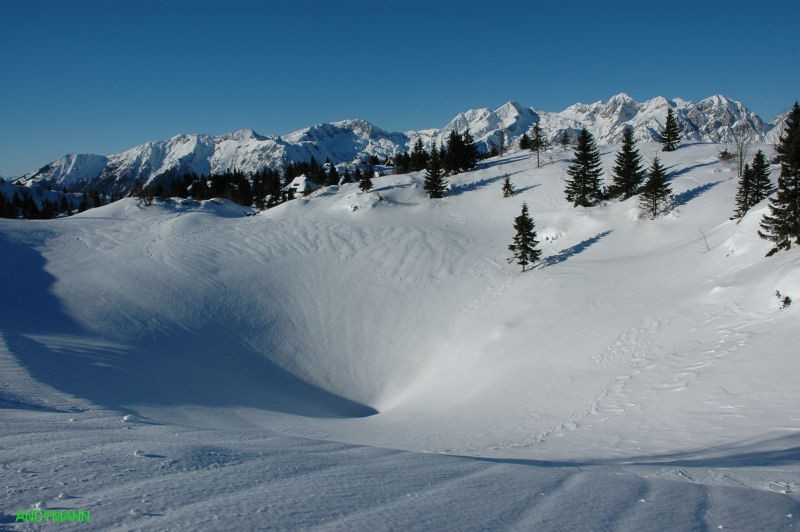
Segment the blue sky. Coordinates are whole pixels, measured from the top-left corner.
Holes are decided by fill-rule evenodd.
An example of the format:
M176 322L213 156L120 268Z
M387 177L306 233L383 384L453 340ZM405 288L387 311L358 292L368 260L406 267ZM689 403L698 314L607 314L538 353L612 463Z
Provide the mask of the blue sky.
M156 1L0 0L0 175L21 175L69 152L108 154L180 133L222 133L247 127L266 134L283 134L315 123L358 117L391 131L443 126L454 114L472 107L497 107L510 100L554 112L579 101L593 102L623 91L640 101L660 95L696 100L718 93L738 99L769 121L800 97L800 41L795 30L800 11L797 1L721 2L492 2L346 1Z

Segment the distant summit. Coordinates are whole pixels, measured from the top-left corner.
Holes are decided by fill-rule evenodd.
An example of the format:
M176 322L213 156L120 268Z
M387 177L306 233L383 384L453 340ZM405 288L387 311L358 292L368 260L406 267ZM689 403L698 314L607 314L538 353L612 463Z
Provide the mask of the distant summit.
M409 150L419 137L428 148L433 142L444 143L452 130L462 132L469 128L481 152L489 152L494 148L515 149L523 133L527 133L537 121L547 137L554 141L566 132L573 137L584 127L593 134L598 143L618 143L626 126L632 127L637 141L658 141L668 108L673 108L685 142L731 142L734 129L743 126L758 140L771 140L778 122L766 123L741 103L721 95L715 95L696 103L679 99L655 98L638 103L624 92L611 97L607 102L577 103L559 112L547 112L510 101L495 110L486 108L472 109L460 113L440 129L389 133L364 120L352 119L314 125L282 136L261 135L248 128L218 136L191 134L178 135L164 141L149 142L117 154L108 155L74 154L66 155L16 180L25 185L66 186L74 190L96 189L106 193L125 194L140 180L146 184L167 184L174 178L192 172L200 175L237 170L250 174L266 167L278 168L293 162L308 161L358 162L372 155L384 158Z

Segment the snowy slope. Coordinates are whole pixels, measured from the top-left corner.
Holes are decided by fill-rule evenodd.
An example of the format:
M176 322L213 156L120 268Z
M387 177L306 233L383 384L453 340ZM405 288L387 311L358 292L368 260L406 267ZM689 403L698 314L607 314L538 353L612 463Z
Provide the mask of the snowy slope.
M795 250L765 259L768 244L755 235L763 203L738 223L732 220L735 168L716 159L719 145L691 145L669 154L650 143L641 147L648 159L657 152L670 172L677 206L655 222L639 220L635 199L575 210L563 198L563 178L569 154L556 149L540 169L526 152L488 160L471 172L452 177L449 196L438 202L424 198L421 174L375 178L375 190L364 195L353 184L327 188L251 217L229 202L159 204L144 210L128 199L66 219L42 221L0 220L1 271L8 282L0 318L0 477L8 489L1 509L6 521L38 502L42 508L88 508L102 527L195 529L213 521L218 528L467 528L670 530L725 528L772 530L796 527L800 508L800 390L796 385L797 304L781 310L774 291L800 298L800 254ZM525 275L506 261L513 220L526 200L534 217L546 260ZM514 198L502 199L499 186L507 173L520 190ZM604 168L610 171L616 146L602 146Z
M493 111L486 108L469 110L459 114L441 129L388 133L363 120L351 120L315 125L281 137L260 135L248 129L215 137L204 135L178 135L165 141L151 142L108 157L96 155L67 155L20 179L26 185L65 185L72 188L97 189L108 194L128 192L137 179L149 184L161 183L168 186L174 177L193 171L199 175L236 170L251 174L266 167L279 168L291 162L308 161L313 157L321 163L328 159L336 163L357 161L371 155L385 158L410 149L419 137L427 145L445 143L451 131L463 132L469 127L480 151L487 152L503 143L506 149L516 149L521 136L539 121L547 137L554 142L567 130L574 136L585 126L601 143L618 142L626 125L632 127L637 141L658 141L668 107L674 108L685 142L730 142L735 127L745 127L755 140L762 140L772 128L739 102L717 95L695 103L678 99L668 100L660 96L639 104L625 94L619 94L604 102L577 104L557 113L526 108L511 101Z

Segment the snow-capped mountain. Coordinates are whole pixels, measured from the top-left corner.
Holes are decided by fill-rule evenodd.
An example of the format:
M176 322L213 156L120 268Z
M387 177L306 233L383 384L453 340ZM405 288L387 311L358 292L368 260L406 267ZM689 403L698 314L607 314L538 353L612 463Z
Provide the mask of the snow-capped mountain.
M451 131L462 132L469 128L481 152L488 152L502 143L505 149L515 149L523 133L529 132L537 121L551 141L560 138L566 130L573 136L585 126L600 144L618 142L625 127L633 127L636 140L646 141L658 140L669 107L674 110L686 142L730 142L735 128L744 126L756 140L764 140L776 126L765 122L741 103L717 94L696 103L679 99L654 98L640 103L623 93L591 104L577 103L560 112L547 112L509 102L494 111L487 108L469 110L458 114L442 128L398 133L389 133L363 120L354 119L316 125L282 136L263 136L247 129L219 136L199 135L178 135L165 141L149 142L121 153L107 156L82 154L66 155L19 179L25 185L67 186L73 189L96 189L109 193L126 193L138 179L146 184L167 183L177 176L192 172L200 175L235 170L250 174L267 167L279 168L291 162L308 161L313 157L320 162L329 159L336 163L348 163L372 155L384 158L410 149L418 138L422 138L427 148L432 142L445 143Z

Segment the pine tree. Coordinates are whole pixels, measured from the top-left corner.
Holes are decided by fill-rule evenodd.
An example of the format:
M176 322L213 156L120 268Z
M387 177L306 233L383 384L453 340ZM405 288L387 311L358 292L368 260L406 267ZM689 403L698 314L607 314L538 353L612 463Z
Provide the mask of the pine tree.
M775 153L781 167L777 185L777 193L775 197L770 198L770 214L763 217L760 225L759 236L774 243L773 248L767 253L767 257L783 249L787 250L791 248L792 243L800 245L800 106L796 101L786 120L784 131L775 147Z
M579 135L577 148L574 153L575 157L573 163L567 170L568 175L573 178L566 181L565 195L568 201L572 202L574 206L590 207L603 198L603 192L601 188L601 180L602 172L599 153L591 134L584 128Z
M532 136L530 140L530 149L536 152L537 160L537 168L540 167L540 153L546 151L547 145L547 141L540 126L538 122L533 125Z
M510 178L507 173L504 177L503 185L502 187L503 197L506 198L513 196L515 192L515 186L510 182Z
M738 182L737 191L735 198L736 208L734 215L735 218L742 218L753 205L752 197L753 189L754 173L748 164L745 164L741 175Z
M609 191L610 197L618 197L624 200L629 198L636 194L639 186L641 185L645 172L642 166L642 158L635 146L632 127L628 126L624 129L622 146L616 157L615 165L612 171L613 183Z
M507 247L512 253L512 257L508 259L508 263L515 262L522 266L523 273L529 264L535 264L540 258L541 254L541 250L537 249L539 241L535 240L537 235L533 219L529 215L527 203L523 203L521 214L514 219L514 228L516 232L512 244Z
M753 159L751 167L753 176L751 191L751 206L754 206L769 196L770 192L772 191L773 185L770 179L770 166L764 153L759 149Z
M444 173L440 158L440 153L434 144L431 151L426 171L426 175L424 183L424 189L430 198L442 198L446 189L447 182L444 178Z
M665 170L656 156L651 166L648 177L643 187L640 199L640 208L653 219L665 208L669 201L672 193Z
M662 151L668 152L676 150L679 144L681 138L681 134L675 116L671 107L668 108L666 120L664 128L661 134Z

